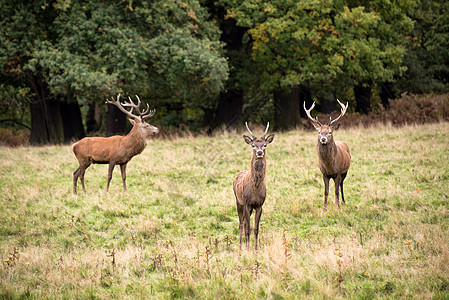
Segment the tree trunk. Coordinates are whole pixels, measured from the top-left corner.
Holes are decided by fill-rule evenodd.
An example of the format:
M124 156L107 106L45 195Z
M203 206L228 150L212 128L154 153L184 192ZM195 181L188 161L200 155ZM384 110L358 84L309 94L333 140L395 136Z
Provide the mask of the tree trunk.
M213 120L212 127L215 128L223 124L229 127L233 126L239 123L242 117L243 99L243 91L240 89L235 88L235 89L230 90L220 93L219 101L216 112L215 119Z
M382 104L385 107L383 108L388 108L390 99L394 99L395 97L393 90L393 84L389 82L385 82L380 84L380 96Z
M211 127L214 128L224 124L228 127L238 124L242 117L243 109L243 90L236 85L238 75L236 71L240 70L239 66L242 54L241 51L243 46L242 39L246 30L242 27L237 26L236 20L232 18L225 18L226 10L220 6L217 13L222 33L220 40L225 43L224 48L226 50L229 61L230 70L229 79L226 83L225 91L220 93L219 101L215 111L214 118L211 123Z
M31 135L30 133L29 143L33 145L38 145L45 144L49 142L48 138L48 134L46 126L44 109L40 99L39 100L37 96L32 98L30 104L31 129Z
M291 88L291 90L280 90L274 92L275 119L275 130L285 130L293 128L302 125L300 116L301 98L301 86L296 86Z
M370 103L372 94L372 84L370 83L364 85L360 83L360 84L354 87L354 92L356 103L356 109L355 107L356 112L359 112L365 114L369 114L367 113L371 111Z
M311 91L309 87L305 85L300 85L300 114L302 118L307 118L307 116L305 110L303 109L304 103L305 102L306 103L306 107L309 108L312 104L313 102L312 95Z
M29 73L27 76L27 82L34 95L31 100L30 104L31 124L31 133L29 142L33 145L50 144L58 144L64 142L64 138L63 125L60 110L60 102L53 98L50 94L45 84L40 76Z
M82 120L80 108L76 100L72 101L68 100L67 102L61 102L61 115L63 123L64 139L65 143L75 141L81 139L86 136Z
M97 102L93 103L91 103L87 106L89 107L88 112L86 116L86 129L88 133L97 131L100 129L102 121L102 116L101 109Z
M106 111L106 130L108 135L115 135L117 134L122 135L127 133L126 130L126 117L124 113L119 110L116 106L109 104L107 104Z
M320 101L320 105L317 107L318 111L319 111L324 114L330 114L335 111L337 107L337 103L334 99L334 101L332 101L328 99L321 99Z

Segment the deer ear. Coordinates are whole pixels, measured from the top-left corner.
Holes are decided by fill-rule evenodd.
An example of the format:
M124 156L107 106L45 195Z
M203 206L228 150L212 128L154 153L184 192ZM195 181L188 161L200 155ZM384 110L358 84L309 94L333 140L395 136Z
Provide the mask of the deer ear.
M340 128L340 123L336 124L331 126L333 130L338 130L339 126Z
M243 136L243 137L246 143L248 144L252 144L253 140L253 139L248 136L244 135Z
M136 121L132 119L128 119L130 123L134 126L136 123Z
M265 140L266 143L268 144L272 142L274 138L274 134L270 134Z

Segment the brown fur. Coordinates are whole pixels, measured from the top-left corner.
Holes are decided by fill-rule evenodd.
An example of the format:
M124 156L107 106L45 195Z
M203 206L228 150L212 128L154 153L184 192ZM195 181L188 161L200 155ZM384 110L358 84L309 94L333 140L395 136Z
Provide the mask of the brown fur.
M311 120L313 125L318 132L318 140L317 149L319 160L319 168L323 175L323 179L325 186L325 197L323 211L327 211L327 202L329 190L329 184L330 178L334 179L335 186L336 204L339 209L339 188L341 188L342 200L342 204L345 204L343 188L343 183L349 169L351 157L348 145L344 142L338 141L334 142L333 135L333 131L338 129L340 125L337 123L346 113L348 106L348 101L345 105L337 99L337 101L341 108L341 112L339 116L333 120L331 118L328 124L324 125L319 122L318 117L314 119L311 115L311 111L315 106L315 101L308 110L304 102L303 106L307 116Z
M327 211L327 201L329 190L329 182L331 178L334 180L335 186L336 204L339 209L339 188L341 188L342 204L345 204L343 188L343 182L349 169L351 157L349 147L345 142L339 141L334 141L332 132L338 128L338 126L333 126L323 125L317 129L319 132L317 144L317 149L319 161L319 166L320 170L323 175L323 179L325 186L325 197L323 210ZM327 139L327 143L323 144L321 141L322 137Z
M259 224L262 213L262 207L266 198L266 186L265 182L266 170L265 146L273 141L274 135L271 135L266 138L262 137L261 139L251 138L244 136L246 142L253 146L253 155L251 161L250 171L242 171L237 174L233 182L233 188L236 199L237 210L239 217L240 248L241 250L242 238L242 233L245 232L245 241L247 250L249 250L250 238L251 231L250 224L250 218L253 210L255 210L255 226L254 230L255 238L255 248L257 251L258 245L258 240ZM258 157L258 153L263 153L263 157Z
M137 122L131 119L129 120L133 125L132 130L125 136L97 137L88 137L84 138L73 145L72 149L79 163L79 168L74 172L73 187L73 193L77 194L77 179L80 178L84 192L85 192L84 177L85 170L93 163L105 164L109 164L108 177L106 191L108 191L110 182L115 165L120 165L124 191L126 191L126 165L134 156L140 154L145 148L147 144L146 139L154 133L158 132L157 128L145 122Z

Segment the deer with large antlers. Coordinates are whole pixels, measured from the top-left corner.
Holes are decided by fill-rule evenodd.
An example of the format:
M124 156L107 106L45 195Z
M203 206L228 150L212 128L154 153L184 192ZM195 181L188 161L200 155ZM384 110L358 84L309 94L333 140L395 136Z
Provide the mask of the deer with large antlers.
M107 100L106 103L114 105L131 118L129 120L133 126L130 132L125 136L97 137L87 137L82 139L73 145L72 149L79 163L79 167L73 174L73 193L77 194L77 181L79 177L85 193L84 177L85 171L92 163L101 164L109 164L107 184L106 191L108 191L113 171L115 165L120 165L124 191L126 191L126 167L128 162L136 155L140 154L145 148L147 144L146 139L160 130L156 127L144 121L155 114L155 110L150 110L148 104L142 112L140 108L141 104L140 98L136 95L138 101L136 105L128 96L129 102L120 103L120 93L115 100ZM132 113L135 108L138 114ZM130 106L130 110L125 109Z
M251 230L250 223L250 216L255 209L255 226L254 230L255 240L255 251L258 247L258 240L259 224L262 212L262 207L266 197L266 186L265 182L266 170L266 163L265 150L268 144L272 142L274 138L274 134L265 137L269 127L268 122L265 132L261 138L257 138L251 131L245 121L246 127L252 137L244 135L243 137L246 143L252 147L253 151L251 162L251 166L249 171L242 171L237 174L233 182L233 188L236 199L237 210L239 218L240 250L242 245L242 233L245 233L246 248L249 250Z
M339 209L339 188L341 188L342 203L344 206L345 202L343 188L343 183L349 169L351 157L349 148L346 142L338 141L334 141L333 136L333 131L338 129L340 125L336 123L346 112L348 104L344 105L337 99L338 102L341 107L341 113L337 118L333 120L330 118L329 123L324 125L319 122L317 116L315 119L311 117L310 112L315 106L315 101L312 105L309 110L307 110L304 101L304 109L308 117L311 121L313 125L318 132L318 137L317 148L319 160L319 167L322 174L325 187L325 194L323 212L327 211L327 202L329 191L329 182L331 177L334 181L335 185L336 204Z

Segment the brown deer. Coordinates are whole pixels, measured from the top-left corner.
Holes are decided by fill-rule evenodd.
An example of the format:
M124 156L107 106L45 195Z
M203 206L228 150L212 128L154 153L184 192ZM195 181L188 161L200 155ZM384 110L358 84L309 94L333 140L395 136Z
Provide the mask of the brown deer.
M114 105L132 119L129 119L133 127L129 133L125 136L97 137L87 137L82 139L73 145L72 149L79 163L79 167L73 174L73 193L77 194L77 181L79 176L83 189L85 193L84 177L85 171L92 163L103 164L109 164L107 185L105 190L108 191L113 171L115 165L120 165L124 191L126 191L126 165L134 156L139 154L143 151L147 144L146 139L153 134L158 133L159 129L145 122L145 119L151 117L155 114L155 110L150 111L148 103L144 111L140 111L141 99L136 95L138 101L136 105L128 96L129 102L120 103L120 93L115 101L111 101L107 100L106 103ZM135 107L138 115L132 113ZM129 111L124 107L131 107Z
M334 141L333 136L333 131L338 129L340 125L335 123L346 113L348 104L344 105L337 99L338 102L341 107L341 114L335 119L330 118L328 125L322 125L318 120L318 116L314 120L310 114L315 105L315 101L309 110L307 110L304 103L304 109L308 117L312 122L313 126L318 130L318 136L317 149L319 161L319 167L323 177L325 188L325 194L323 211L327 212L327 202L329 191L329 182L331 177L334 181L335 185L336 204L339 209L339 188L341 188L342 203L344 206L345 202L343 188L343 183L349 169L351 157L349 147L345 142L339 141Z
M266 163L265 150L268 144L272 142L274 138L274 134L265 137L269 127L269 122L262 137L258 138L252 133L248 127L247 122L245 122L246 127L253 138L243 135L245 142L253 147L253 155L251 161L251 167L249 171L242 171L237 174L233 182L233 188L236 199L237 210L239 218L240 250L242 245L242 233L245 232L246 249L249 250L251 230L250 225L250 216L255 209L255 226L254 230L255 238L255 251L258 247L258 238L259 224L262 212L262 207L266 197L266 186L265 182L266 170Z

